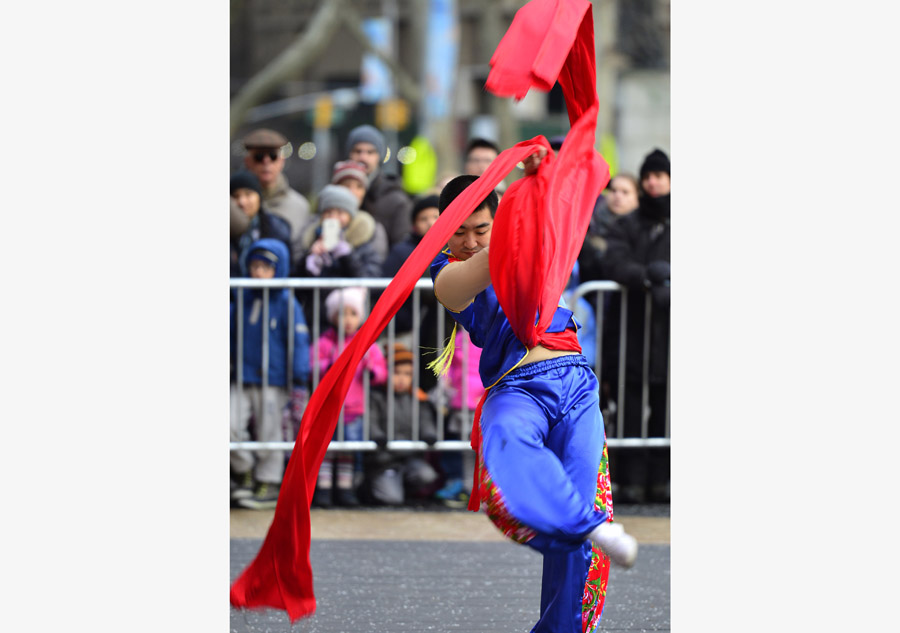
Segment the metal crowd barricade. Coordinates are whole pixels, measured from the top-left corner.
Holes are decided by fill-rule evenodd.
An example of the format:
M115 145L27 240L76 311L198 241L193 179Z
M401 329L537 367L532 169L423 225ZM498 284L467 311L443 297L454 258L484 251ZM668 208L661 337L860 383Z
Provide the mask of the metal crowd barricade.
M229 285L233 289L262 289L262 321L268 324L268 304L270 291L286 288L312 290L312 323L309 323L311 357L319 359L318 342L321 332L321 313L324 303L323 291L351 287L363 287L372 290L384 289L393 280L389 278L336 278L322 279L302 278L270 279L232 278ZM470 449L467 428L460 440L447 440L444 436L444 416L442 407L436 406L437 441L430 446L420 439L419 416L419 402L417 398L412 399L413 426L411 440L395 440L395 408L392 367L396 340L395 323L393 318L375 343L386 342L387 383L386 448L393 451L458 450ZM378 449L376 442L370 440L370 385L367 371L364 375L363 441L348 441L344 439L343 408L336 430L336 438L329 443L329 450L342 451L369 451ZM433 285L430 279L424 278L417 281L412 294L412 309L413 393L418 392L420 364L428 361L422 357L420 334L421 316L421 291L433 292ZM243 292L236 292L236 308L236 375L237 407L242 405L243 379ZM294 441L265 442L253 441L233 442L229 444L230 450L292 450ZM444 310L437 310L437 336L432 350L441 350L444 345L443 334L445 322ZM321 380L319 362L310 362L311 393ZM263 328L262 366L268 366L268 328ZM288 381L290 385L293 363L293 337L289 335L288 364ZM343 348L343 309L338 311L338 346ZM293 332L293 312L289 311L288 331ZM263 388L267 386L268 372L262 372ZM468 361L468 352L463 355L464 372ZM464 401L464 415L469 413ZM243 412L238 410L236 415L241 416Z
M642 437L624 437L625 344L627 331L627 289L612 281L590 281L579 285L570 296L572 305L589 293L598 293L594 305L596 317L595 372L601 377L604 322L604 293L621 293L619 350L616 436L607 438L609 447L670 447L669 410L667 405L665 437L648 437L647 417L642 417ZM439 403L435 404L437 440L431 447L420 438L418 399L412 399L413 415L412 440L395 440L395 408L392 370L396 338L395 323L393 318L375 343L386 342L387 383L386 448L393 451L421 451L425 450L452 451L471 450L469 440L470 429L464 424L459 441L445 439L444 408L441 404L450 400L443 381L438 381L437 392ZM310 348L313 358L319 359L318 340L321 333L321 310L324 303L322 291L351 287L363 287L372 290L384 289L393 280L389 278L367 278L323 279L301 278L271 279L231 278L231 289L262 289L262 323L269 323L268 304L270 291L284 288L312 290L312 323L308 324L310 331ZM436 310L437 334L433 349L422 341L420 331L422 320L421 291L434 292L431 279L424 278L417 281L412 294L412 308L413 394L419 389L419 373L424 351L431 351L436 355L444 347L445 310ZM344 440L343 409L336 430L337 437L330 442L329 451L370 451L378 449L377 442L370 440L369 394L371 389L366 371L364 382L363 441ZM236 374L237 407L242 407L243 375L243 292L236 292ZM648 400L648 367L651 306L648 292L645 316L642 404L646 410ZM265 442L253 441L233 442L229 444L230 450L292 450L294 441ZM462 363L464 379L460 383L463 419L471 419L468 404L467 382L469 355L467 346L463 346ZM269 327L263 327L262 364L267 368L269 355ZM319 362L310 362L311 394L320 382ZM290 385L294 349L292 334L288 339L287 371ZM343 310L341 305L338 326L338 346L343 347ZM289 310L288 332L294 331L293 312ZM267 387L268 371L262 371L263 388Z
M664 437L648 437L648 419L646 412L649 401L649 365L652 304L650 292L646 293L643 329L642 390L641 404L643 413L641 419L641 437L626 437L624 433L626 348L628 321L628 288L612 281L590 281L580 284L573 292L570 300L573 305L581 298L592 292L597 295L593 306L597 321L596 336L596 363L594 369L599 379L602 375L603 365L602 349L603 337L604 298L607 292L621 292L619 323L618 385L616 401L616 436L607 438L608 447L615 448L670 447L670 413L671 409L669 401L671 374L667 371L667 395L665 433Z

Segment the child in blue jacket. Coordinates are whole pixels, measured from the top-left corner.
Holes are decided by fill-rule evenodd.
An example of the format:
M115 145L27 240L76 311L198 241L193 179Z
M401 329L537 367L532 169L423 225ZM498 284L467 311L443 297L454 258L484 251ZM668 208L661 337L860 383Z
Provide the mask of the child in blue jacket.
M309 332L299 303L288 288L268 290L268 315L264 314L264 289L237 289L231 303L231 362L234 374L231 389L231 441L248 441L250 421L254 421L254 436L257 441L285 441L281 413L290 399L291 385L288 380L288 340L293 335L293 358L291 383L303 385L309 378ZM239 506L254 509L270 509L275 507L284 471L284 450L263 450L254 452L240 450L231 452L232 498ZM245 276L260 279L287 278L290 265L289 250L281 240L267 238L253 242L240 266ZM267 383L264 388L262 371L264 326L268 328L268 356ZM238 368L237 347L237 318L242 320L243 339L241 363ZM243 314L238 314L237 292L243 292ZM293 332L289 330L291 313L293 313Z

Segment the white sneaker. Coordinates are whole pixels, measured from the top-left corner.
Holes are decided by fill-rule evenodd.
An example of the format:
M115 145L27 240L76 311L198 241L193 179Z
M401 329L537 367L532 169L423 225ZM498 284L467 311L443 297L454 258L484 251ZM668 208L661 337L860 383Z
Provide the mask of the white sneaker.
M625 568L630 568L634 563L637 555L638 545L635 538L625 532L621 524L606 521L593 530L588 537L594 545L598 546L601 550L609 556L612 562Z

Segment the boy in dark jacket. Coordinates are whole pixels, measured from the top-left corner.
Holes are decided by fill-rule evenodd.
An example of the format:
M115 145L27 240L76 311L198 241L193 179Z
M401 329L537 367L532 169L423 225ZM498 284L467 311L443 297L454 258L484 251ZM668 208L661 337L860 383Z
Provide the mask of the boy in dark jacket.
M435 412L424 391L420 388L413 393L413 353L402 344L395 344L392 378L393 386L393 434L389 434L390 421L388 411L388 402L390 397L385 388L374 388L371 393L370 435L372 440L384 447L389 438L395 440L421 440L432 445L436 440ZM394 505L403 504L407 496L427 497L438 478L436 471L421 453L391 453L381 450L366 455L366 477L372 496L376 502ZM414 433L414 399L418 405L418 433Z
M248 441L250 420L254 420L255 440L263 442L285 441L282 425L282 411L289 400L291 383L304 384L309 378L309 333L300 305L288 289L268 289L268 303L264 305L265 289L237 289L231 304L231 361L235 381L231 388L231 441ZM254 509L270 509L275 507L284 470L284 450L249 451L231 451L232 498L239 506ZM286 278L290 263L288 247L277 239L261 239L251 245L242 264L242 271L255 279ZM264 381L262 360L264 336L268 342L268 366ZM238 319L242 322L242 358L238 361L237 344ZM238 313L237 293L243 292L243 314ZM292 366L288 366L289 337L293 345ZM289 330L291 317L294 327Z

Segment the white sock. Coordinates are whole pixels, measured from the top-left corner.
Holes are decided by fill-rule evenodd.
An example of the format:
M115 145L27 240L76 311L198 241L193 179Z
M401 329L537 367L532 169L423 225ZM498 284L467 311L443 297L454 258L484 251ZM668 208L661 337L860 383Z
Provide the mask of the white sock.
M636 558L638 546L635 538L626 533L622 525L606 521L593 530L588 536L590 541L608 555L613 563L627 568L632 566Z

